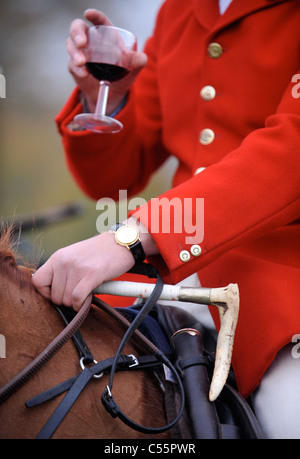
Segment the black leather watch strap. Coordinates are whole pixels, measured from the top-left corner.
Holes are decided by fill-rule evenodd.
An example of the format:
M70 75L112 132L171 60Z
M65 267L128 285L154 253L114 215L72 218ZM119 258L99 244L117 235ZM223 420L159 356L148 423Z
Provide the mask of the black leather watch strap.
M130 245L130 250L136 262L141 262L145 260L145 253L140 240L139 239L136 243L131 246Z

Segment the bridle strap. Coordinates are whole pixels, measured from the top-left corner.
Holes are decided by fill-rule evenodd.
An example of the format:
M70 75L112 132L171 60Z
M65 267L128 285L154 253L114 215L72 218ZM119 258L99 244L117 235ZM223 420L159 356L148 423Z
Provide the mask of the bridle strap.
M117 371L135 371L145 369L157 368L162 366L162 362L157 360L155 356L151 355L137 357L133 355L121 355L117 367ZM51 400L69 390L80 376L82 374L80 373L37 395L25 402L26 407L29 408L35 407ZM95 364L89 367L85 367L83 371L87 369L91 372L92 376L98 379L109 372L113 364L115 358L111 357Z
M28 408L39 405L50 400L66 391L69 391L67 393L50 418L39 433L36 439L50 439L58 427L92 378L96 376L100 373L103 374L109 372L114 362L114 358L109 358L90 367L86 367L80 374L73 377L45 392L36 396L32 399L25 403ZM133 356L121 355L118 361L117 370L120 371L135 371L136 369L151 368L160 366L162 364L153 356L138 357L138 364L133 363L136 358Z
M94 357L83 337L79 328L72 337L75 346L78 352L80 358L85 365L94 362ZM53 305L56 310L62 319L65 326L66 326L71 322L77 313L73 308L68 307L60 305Z

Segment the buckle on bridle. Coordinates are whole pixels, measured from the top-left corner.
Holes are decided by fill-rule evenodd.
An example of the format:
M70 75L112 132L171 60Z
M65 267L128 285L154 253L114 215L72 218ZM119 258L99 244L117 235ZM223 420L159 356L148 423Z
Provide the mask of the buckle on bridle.
M116 418L119 414L119 412L118 407L113 398L110 389L108 385L107 385L105 390L101 397L101 400L103 405L108 413L114 418Z
M132 354L128 355L128 357L131 357L133 361L133 362L130 366L129 364L129 368L131 368L139 365L139 362L136 356Z
M85 358L83 356L80 360L80 366L82 369L83 371L86 368L84 364L84 362ZM101 378L104 374L104 372L102 372L98 374L94 374L93 377L97 379L97 378ZM99 364L98 363L95 359L92 361L93 365Z

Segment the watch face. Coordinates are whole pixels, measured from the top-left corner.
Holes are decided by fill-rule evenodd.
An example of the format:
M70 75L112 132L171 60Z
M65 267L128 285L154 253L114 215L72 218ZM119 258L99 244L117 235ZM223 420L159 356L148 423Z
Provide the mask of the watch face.
M122 226L117 230L116 235L116 239L119 244L126 245L131 245L137 241L139 236L137 229L131 226Z

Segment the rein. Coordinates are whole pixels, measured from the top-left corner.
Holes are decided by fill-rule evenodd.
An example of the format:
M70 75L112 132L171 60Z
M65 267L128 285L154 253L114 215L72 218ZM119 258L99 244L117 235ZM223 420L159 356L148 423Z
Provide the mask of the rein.
M157 281L153 292L129 327L122 340L115 356L115 360L111 370L109 384L102 395L101 400L106 410L110 413L113 418L118 417L126 424L133 429L143 433L154 434L161 433L168 430L176 424L180 418L183 412L185 401L184 389L178 372L166 356L154 345L155 357L170 369L178 383L181 399L181 404L179 412L173 421L163 427L151 428L138 424L124 414L115 401L112 395L112 390L115 373L118 360L123 349L128 341L155 305L161 294L163 287L163 282L160 275L151 265L143 264L148 271L147 274L150 277L156 277Z

